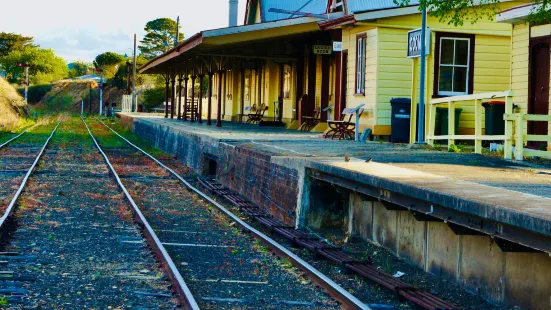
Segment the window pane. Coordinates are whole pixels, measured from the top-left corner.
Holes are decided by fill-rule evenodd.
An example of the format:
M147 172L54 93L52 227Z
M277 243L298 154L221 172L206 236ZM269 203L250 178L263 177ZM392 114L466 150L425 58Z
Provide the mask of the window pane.
M454 50L454 40L450 39L442 39L441 44L441 48L440 63L443 64L453 64Z
M469 53L469 41L467 40L457 40L456 42L455 63L457 65L468 65Z
M439 84L439 91L445 91L449 92L453 91L452 88L453 71L453 67L440 67Z
M456 67L454 73L454 80L453 84L454 92L467 92L467 68L461 67Z

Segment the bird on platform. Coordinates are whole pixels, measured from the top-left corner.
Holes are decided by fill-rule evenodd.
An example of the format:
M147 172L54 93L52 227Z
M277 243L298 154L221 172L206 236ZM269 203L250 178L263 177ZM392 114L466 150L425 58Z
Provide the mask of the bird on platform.
M350 162L350 157L347 155L346 154L344 158L345 162Z

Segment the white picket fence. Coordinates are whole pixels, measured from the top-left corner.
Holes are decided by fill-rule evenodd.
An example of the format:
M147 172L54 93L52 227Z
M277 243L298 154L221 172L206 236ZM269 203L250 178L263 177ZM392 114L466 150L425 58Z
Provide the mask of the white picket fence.
M122 112L131 112L133 111L132 102L132 95L123 95L122 102ZM136 96L136 102L138 102L138 96Z

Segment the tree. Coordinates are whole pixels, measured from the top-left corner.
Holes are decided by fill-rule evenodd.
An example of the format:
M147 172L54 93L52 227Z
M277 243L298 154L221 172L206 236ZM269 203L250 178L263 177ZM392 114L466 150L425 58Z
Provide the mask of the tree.
M174 40L176 36L176 31L177 23L173 20L169 18L160 18L147 23L145 28L146 34L139 47L141 54L145 57L149 59L153 58L167 51L174 46ZM184 37L183 33L180 30L179 35L178 42L182 41Z
M105 52L95 57L94 63L95 68L102 68L106 78L112 78L116 73L122 63L124 62L125 58L123 55L117 53L111 52Z
M51 49L44 49L33 46L25 46L25 47L12 51L6 56L0 58L0 66L5 70L7 79L13 83L21 80L23 72L23 68L17 66L18 63L26 63L30 65L29 73L30 81L34 84L51 83L51 82L66 78L68 75L68 68L64 59L55 55L54 51Z
M76 61L72 63L71 62L68 66L69 70L69 77L72 78L90 74L91 69L95 68L94 67L93 63L89 63L82 61Z
M126 89L128 85L132 86L132 60L130 57L126 62L121 65L118 70L114 76L111 80L111 85L116 87L119 89ZM145 82L145 76L141 74L137 73L136 78L136 87L142 86ZM136 60L137 68L141 67L143 65L149 61L141 55L139 55ZM128 76L129 74L130 79L128 80Z
M8 33L2 32L0 35L0 57L6 56L11 52L15 50L20 49L24 47L31 46L38 47L35 45L33 45L33 37L25 37L21 35L13 33Z
M431 15L439 19L439 21L448 23L457 26L461 26L466 22L474 23L483 18L493 19L495 15L500 9L499 4L501 0L455 0L451 1L433 0L419 0L420 10L426 7ZM528 21L535 24L551 21L551 0L534 0L533 3L536 4L529 17ZM409 5L412 0L393 0L397 5Z

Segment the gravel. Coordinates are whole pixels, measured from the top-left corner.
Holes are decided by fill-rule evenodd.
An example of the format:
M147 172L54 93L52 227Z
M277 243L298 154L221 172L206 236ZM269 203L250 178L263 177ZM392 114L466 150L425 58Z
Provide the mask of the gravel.
M0 291L4 296L0 301L3 308L20 309L73 309L77 308L98 309L171 309L177 306L168 287L170 283L164 277L150 251L146 247L137 227L133 222L128 204L113 180L109 176L106 166L92 144L92 140L86 136L79 119L73 118L65 121L60 127L18 202L16 230L1 251L13 253L0 257L0 261L8 261L0 267L0 271L9 272L7 277L0 272ZM33 135L26 135L26 139L34 139Z
M339 308L339 304L333 300L319 288L315 286L287 261L278 259L250 236L241 232L235 225L211 206L189 191L178 181L146 157L127 146L111 141L118 138L98 123L90 122L94 133L97 137L127 187L164 244L202 308L211 309L294 309L298 308L319 309ZM189 171L172 159L164 156L163 160L173 166L180 166L180 171Z

